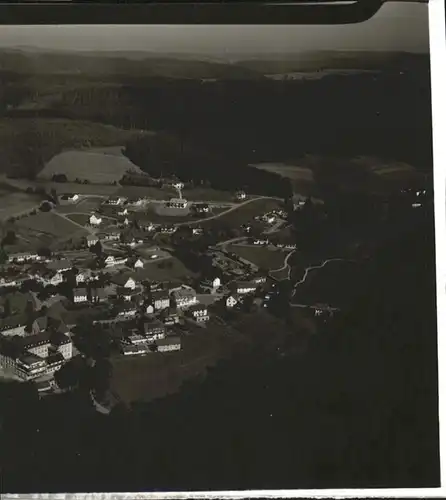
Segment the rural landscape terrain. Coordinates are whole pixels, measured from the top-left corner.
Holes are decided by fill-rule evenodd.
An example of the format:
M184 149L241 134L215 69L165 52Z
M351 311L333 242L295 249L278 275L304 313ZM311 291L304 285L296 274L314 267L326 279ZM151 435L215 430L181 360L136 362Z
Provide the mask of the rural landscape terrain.
M6 455L1 467L3 491L129 491L150 490L432 486L437 482L435 288L429 56L400 52L306 52L298 57L257 57L215 61L172 54L163 56L140 52L64 52L24 48L0 49L0 427Z

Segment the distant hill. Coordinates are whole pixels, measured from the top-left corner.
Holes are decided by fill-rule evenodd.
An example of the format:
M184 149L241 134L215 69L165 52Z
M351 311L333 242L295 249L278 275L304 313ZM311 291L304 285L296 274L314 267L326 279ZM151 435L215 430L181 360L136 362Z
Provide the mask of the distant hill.
M0 53L0 72L13 73L21 75L58 75L62 74L73 75L101 76L152 77L162 77L191 79L210 78L233 79L256 79L262 77L259 73L243 66L221 63L205 60L185 58L148 54L141 52L44 52L36 50L10 49L2 49Z
M429 64L429 58L424 54L419 54L403 52L349 51L326 51L310 51L299 54L280 54L265 57L265 55L254 56L250 58L236 60L234 64L263 74L280 73L288 73L302 71L314 71L331 69L380 70L395 70L406 69L416 64Z

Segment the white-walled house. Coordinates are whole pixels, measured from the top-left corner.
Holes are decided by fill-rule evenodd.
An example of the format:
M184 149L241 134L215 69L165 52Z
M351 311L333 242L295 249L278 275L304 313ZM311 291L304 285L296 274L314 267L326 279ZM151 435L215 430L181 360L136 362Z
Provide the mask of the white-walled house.
M231 308L233 308L238 302L237 298L233 295L231 295L226 298L226 307Z
M97 214L92 214L89 219L89 221L91 225L95 225L97 226L101 224L102 222L102 218L96 215Z
M139 259L134 263L134 268L143 268L144 266L143 260Z
M73 302L76 303L84 303L88 301L88 293L86 288L78 288L73 290Z
M214 288L215 289L220 287L221 285L221 279L218 277L216 277L212 282L212 288Z

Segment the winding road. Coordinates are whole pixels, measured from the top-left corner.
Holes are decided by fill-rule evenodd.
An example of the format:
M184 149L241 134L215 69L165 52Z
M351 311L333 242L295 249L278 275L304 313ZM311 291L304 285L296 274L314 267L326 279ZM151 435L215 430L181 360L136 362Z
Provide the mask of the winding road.
M288 261L293 254L294 254L296 250L293 250L287 254L284 260L284 263L282 267L277 269L271 270L270 273L279 272L287 268L288 266L288 277L285 279L290 279L291 271L291 266L289 266Z
M295 295L297 286L305 282L307 278L310 271L316 269L320 269L330 262L337 261L353 262L352 260L343 258L332 258L324 261L322 264L314 266L310 266L305 269L304 275L302 279L294 285L294 289L292 294L292 298Z

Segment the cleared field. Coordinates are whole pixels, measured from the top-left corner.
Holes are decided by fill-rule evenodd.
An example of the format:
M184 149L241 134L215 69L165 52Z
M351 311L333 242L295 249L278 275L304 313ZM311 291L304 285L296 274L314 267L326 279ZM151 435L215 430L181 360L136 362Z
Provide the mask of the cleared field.
M227 191L223 191L217 190L210 188L205 188L195 187L197 188L185 189L183 191L183 197L191 201L215 201L234 202L234 193Z
M215 219L207 221L203 221L202 225L205 227L211 225L214 223L222 223L237 227L245 223L251 222L256 215L260 215L280 207L280 202L277 200L269 199L265 198L256 200L234 207L234 209L226 213Z
M97 210L103 201L103 199L99 198L85 198L76 203L61 204L57 207L57 211L62 213L81 212L90 213L93 211Z
M39 154L44 162L50 162L53 157L64 151L73 150L87 150L93 147L107 147L126 144L129 139L149 133L147 132L123 130L113 126L84 120L29 117L25 111L23 116L12 118L5 118L0 120L0 152L2 159L1 171L20 176L25 174L31 170L37 175L41 169L41 164L32 159ZM33 149L33 156L27 153L28 144ZM81 169L82 165L76 165L76 169Z
M278 269L283 266L285 258L288 253L275 249L270 249L267 247L262 247L239 245L231 245L227 247L228 251L233 252L242 258L247 260L253 263L260 268L271 270Z
M207 367L212 365L227 352L234 340L227 333L224 327L214 325L204 330L196 327L192 335L182 336L182 348L179 352L167 353L151 353L145 356L131 357L120 357L112 359L113 367L112 387L125 402L129 403L137 400L148 401L165 396L170 393L178 391L186 380L204 373ZM211 327L213 331L208 331Z
M258 169L274 173L293 180L304 181L313 181L313 171L308 167L302 166L292 165L281 163L260 163L249 165Z
M144 269L139 270L135 273L139 279L145 280L164 281L176 281L180 282L186 278L194 275L195 274L188 269L177 259L172 257L172 258L152 262L148 261L145 265Z
M78 224L85 226L89 221L90 214L72 213L65 216L69 219Z
M28 194L17 192L11 192L0 189L0 220L4 220L10 217L25 213L37 207L39 202L35 197L27 195Z
M116 196L122 196L131 198L134 197L145 197L158 200L166 200L175 197L177 194L175 190L170 188L160 188L147 186L119 186L116 192Z
M68 180L82 179L87 179L92 183L108 184L119 181L126 172L131 171L140 173L142 171L123 155L117 155L114 148L113 154L109 154L106 149L101 150L68 151L63 152L53 157L39 174L38 178L51 179L54 174L65 174Z
M28 182L28 185L45 188L48 192L52 189L55 189L58 195L74 193L76 194L95 195L101 195L105 197L111 196L113 194L119 189L119 186L96 184L82 184L73 182L59 183L48 181L40 180L33 183Z
M16 222L17 226L31 231L50 235L54 235L56 238L59 237L69 236L76 232L80 229L69 222L69 221L52 213L38 213L38 214L23 218Z

